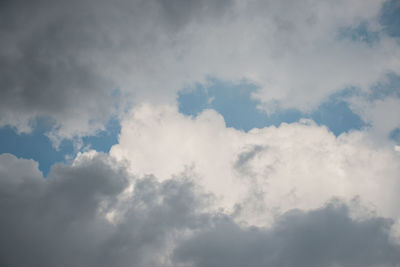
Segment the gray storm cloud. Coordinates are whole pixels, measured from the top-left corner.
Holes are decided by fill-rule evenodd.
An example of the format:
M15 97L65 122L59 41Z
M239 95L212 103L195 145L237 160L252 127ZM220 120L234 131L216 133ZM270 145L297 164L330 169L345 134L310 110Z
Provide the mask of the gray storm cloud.
M390 219L371 216L367 218L355 220L350 217L349 208L338 200L329 203L325 206L308 212L297 210L290 211L278 217L275 224L268 228L250 227L236 223L233 215L207 211L207 206L212 200L211 195L202 193L189 177L176 178L158 182L152 177L137 179L129 176L122 166L118 167L108 156L100 154L90 158L85 158L70 166L61 164L54 166L48 178L43 180L33 161L20 159L5 153L0 158L0 181L1 211L0 229L2 237L0 245L0 266L217 266L398 266L400 262L400 246L390 241L389 230L393 223ZM129 183L133 181L132 195L121 203L120 196ZM116 210L122 211L117 220L111 221L106 218L107 212Z

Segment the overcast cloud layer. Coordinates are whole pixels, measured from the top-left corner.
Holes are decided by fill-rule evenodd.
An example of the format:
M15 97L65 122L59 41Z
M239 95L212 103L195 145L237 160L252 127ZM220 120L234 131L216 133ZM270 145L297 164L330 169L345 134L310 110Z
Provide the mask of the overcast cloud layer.
M52 135L54 139L92 134L102 127L111 115L120 114L124 107L144 100L154 102L174 102L178 90L197 82L204 82L209 76L224 80L238 82L244 79L259 86L260 90L255 96L265 103L264 109L272 113L277 106L311 110L332 93L351 87L356 87L367 92L373 84L383 80L389 72L399 74L400 64L399 45L396 36L390 35L382 23L382 1L236 1L232 0L214 1L97 1L43 1L38 2L20 1L3 1L1 5L1 45L0 66L2 125L8 124L17 127L21 131L29 131L29 121L36 116L48 116L55 120L56 125ZM392 1L392 6L398 5L397 1Z
M201 267L270 266L400 266L400 64L399 1L369 0L326 1L308 0L249 0L195 1L190 0L40 1L7 0L0 2L0 126L22 136L40 128L35 134L49 139L56 150L66 139L75 143L64 161L53 165L46 176L39 171L38 159L17 158L12 151L0 155L0 266L141 266ZM335 134L326 126L305 118L274 126L265 125L245 131L227 126L223 115L235 110L229 118L232 126L237 114L259 114L263 118L281 112L311 118L323 104L330 101L341 101L335 108L356 118L344 122L357 123ZM224 101L220 112L206 108L191 116L180 113L180 92L196 99L196 88L206 89L210 87ZM112 147L101 152L91 149L84 140L108 128L110 121L121 133L109 133L115 141L97 147ZM239 90L242 86L251 86L251 99L233 100L228 88ZM11 147L29 150L5 135ZM338 119L335 109L325 109L329 116ZM203 100L211 107L215 97ZM38 156L44 148L32 146Z

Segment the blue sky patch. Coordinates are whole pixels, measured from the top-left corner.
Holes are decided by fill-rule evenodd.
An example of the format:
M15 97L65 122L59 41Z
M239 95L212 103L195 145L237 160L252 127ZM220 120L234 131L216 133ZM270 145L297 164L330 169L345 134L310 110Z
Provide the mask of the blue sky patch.
M310 116L317 124L321 125L325 125L337 136L342 133L347 132L351 130L358 130L366 126L366 124L357 114L353 113L345 99L348 92L347 89L341 93L332 95L328 100L321 104Z
M211 80L211 85L208 87L204 87L198 83L192 90L188 89L180 92L178 96L179 110L183 114L195 116L196 115L205 109L213 109L220 113L224 118L227 126L247 131L255 127L262 128L268 123L267 118L264 113L259 111L257 107L258 102L251 98L251 93L256 90L256 86L244 83L236 85L215 80Z
M348 90L345 90L340 93L333 95L326 101L319 106L315 111L310 114L306 114L294 109L284 109L278 110L272 114L268 115L256 106L260 104L258 100L251 98L251 94L258 89L255 85L243 83L236 85L215 80L212 80L211 85L207 87L197 84L194 88L182 90L178 95L179 111L184 114L195 116L205 109L213 109L220 113L224 118L227 126L242 130L247 131L253 128L261 128L272 125L277 126L284 122L289 123L297 122L301 118L310 118L320 125L325 125L336 135L355 129L360 129L366 125L357 114L353 113L344 98L352 93Z
M388 34L393 37L400 37L400 1L398 0L389 0L384 3L381 10L380 18L380 22L383 27L384 27L384 31Z
M400 98L400 76L399 76L394 73L388 73L385 80L377 83L373 86L371 88L371 92L368 94L367 99L371 101L379 99L383 99L389 96L393 97Z
M395 129L390 133L389 138L398 143L400 143L400 128L397 128Z
M39 168L45 177L47 175L52 165L58 162L64 162L67 155L74 155L76 152L73 145L72 140L63 140L58 149L55 149L46 134L52 128L53 124L50 120L43 118L38 118L33 124L33 131L28 134L17 134L13 128L7 126L0 128L0 153L11 153L18 157L36 160L39 164ZM83 147L92 148L98 151L108 152L112 145L116 144L118 140L118 135L120 131L120 126L118 120L112 118L109 122L105 131L101 131L95 136L86 137L82 138L83 143Z
M379 41L379 32L374 32L369 30L368 23L366 22L362 22L364 23L360 23L357 27L351 28L353 27L344 27L339 29L339 34L338 38L341 39L349 39L355 42L364 42L371 45L378 41Z
M100 131L97 135L84 137L82 138L84 145L84 146L88 146L89 148L94 149L97 151L105 152L109 152L110 148L115 144L118 142L118 136L120 132L121 128L119 121L115 118L112 118L108 123L106 126L106 130L104 131Z

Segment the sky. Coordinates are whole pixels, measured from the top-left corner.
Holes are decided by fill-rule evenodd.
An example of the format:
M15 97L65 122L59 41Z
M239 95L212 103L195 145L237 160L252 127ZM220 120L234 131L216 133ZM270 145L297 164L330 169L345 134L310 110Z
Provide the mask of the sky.
M400 1L396 0L224 0L220 1L204 0L119 0L41 1L7 0L0 3L0 223L0 266L115 266L162 267L317 266L400 266L400 66Z

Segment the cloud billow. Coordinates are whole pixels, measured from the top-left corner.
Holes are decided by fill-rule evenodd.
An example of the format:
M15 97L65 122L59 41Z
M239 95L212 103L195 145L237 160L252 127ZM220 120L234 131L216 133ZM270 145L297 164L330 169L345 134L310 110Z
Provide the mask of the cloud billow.
M39 176L30 160L20 160L11 155L3 154L0 159L1 169L1 212L8 215L3 217L0 223L2 238L0 249L0 261L3 266L147 266L157 264L157 255L162 253L167 238L175 229L178 231L195 227L197 221L202 216L194 216L197 201L191 191L191 184L187 182L169 181L161 184L151 178L135 181L135 196L120 207L124 212L124 216L114 224L107 220L106 213L116 209L119 196L128 184L128 175L120 168L111 167L112 162L101 155L89 160L85 159L76 166L66 166L61 164L54 167L46 180ZM4 169L6 163L13 168L8 171Z
M79 137L97 134L112 116L123 116L126 107L145 101L156 103L174 103L179 90L188 85L207 82L207 76L237 84L244 79L258 86L260 90L252 96L259 100L262 109L272 112L278 108L294 108L308 112L317 107L330 95L350 86L361 87L365 92L374 83L382 79L387 72L398 73L399 65L396 59L399 51L396 39L383 31L374 46L337 37L343 27L356 28L360 25L367 25L366 31L375 31L380 28L382 1L344 1L340 2L320 1L303 2L293 1L257 1L245 2L229 0L221 1L163 1L159 0L143 1L71 1L67 4L61 1L32 1L3 1L0 7L1 24L0 29L0 80L1 84L0 99L0 125L12 125L22 132L29 132L32 120L38 116L49 117L56 122L50 135L56 143L59 139ZM121 95L114 94L116 89L120 89Z
M260 266L400 266L399 149L395 132L399 127L400 100L398 90L400 48L395 28L397 1L371 0L324 1L270 0L240 1L133 0L11 1L0 2L0 127L9 126L0 138L5 136L6 152L38 150L17 155L44 155L45 149L34 135L25 144L7 133L29 133L36 125L45 124L37 133L57 147L65 138L73 141L76 155L64 155L65 163L54 164L45 179L34 160L18 158L11 154L0 154L0 266L117 266L211 267ZM92 149L88 140L115 122L116 126L105 154ZM204 98L204 110L186 113L179 108L182 92L196 88L216 91L186 98L189 112L200 96ZM326 121L340 121L339 110L349 130L333 132ZM277 119L268 126L262 121L255 129L250 122L254 114ZM231 89L250 83L256 90L234 95ZM246 127L231 128L232 119L239 119ZM97 147L104 147L106 141L99 138ZM279 110L297 112L278 115Z
M228 218L218 220L212 228L198 234L181 244L175 252L176 259L192 262L199 267L228 266L340 266L398 266L400 259L400 246L389 242L389 228L392 222L382 218L372 218L365 220L357 221L350 218L347 206L339 202L332 202L324 207L308 212L296 210L285 213L278 219L272 228L266 229L252 227L242 228Z
M338 200L318 209L307 212L296 210L290 211L278 217L276 223L270 228L244 226L235 221L233 215L212 211L207 208L212 199L210 194L205 194L188 178L173 178L160 183L153 177L135 179L106 155L98 154L91 157L82 157L71 166L61 164L54 166L48 178L43 180L33 161L19 159L4 153L0 158L1 182L1 211L0 230L2 237L0 248L0 261L3 266L193 266L272 266L398 266L400 262L400 246L391 241L389 231L393 221L375 216L356 221L350 217L348 207ZM130 197L123 198L125 190L131 182L134 188ZM112 220L107 216L111 211L115 216Z

